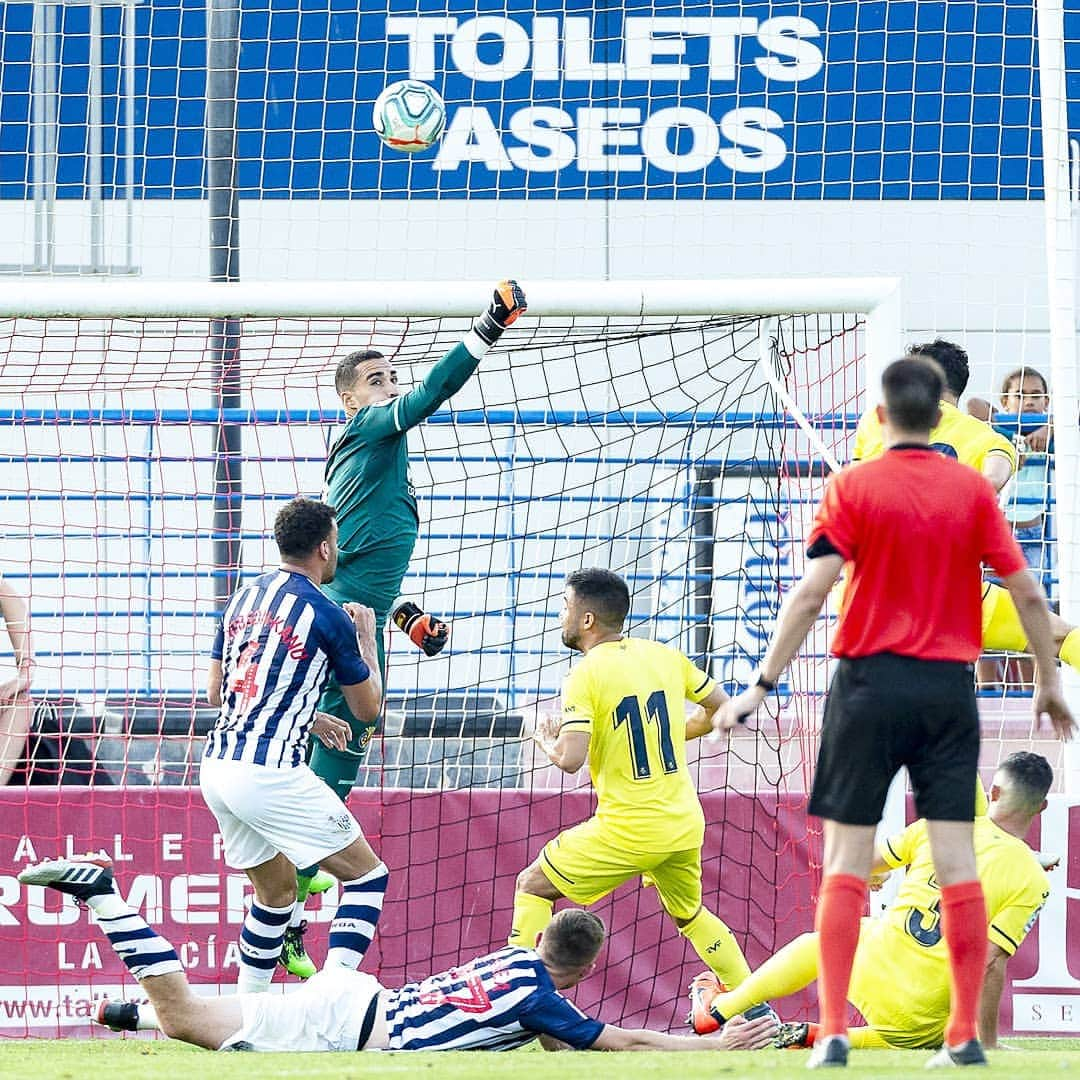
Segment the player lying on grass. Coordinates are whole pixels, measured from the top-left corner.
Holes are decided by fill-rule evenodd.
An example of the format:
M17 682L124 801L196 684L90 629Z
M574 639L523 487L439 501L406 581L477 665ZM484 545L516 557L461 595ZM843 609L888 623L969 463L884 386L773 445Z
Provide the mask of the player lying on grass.
M859 1048L936 1048L941 1046L950 1006L949 964L940 922L940 891L936 883L925 822L920 819L878 850L875 873L880 875L905 865L908 872L893 904L880 918L863 918L848 996L870 1025L848 1030L852 1046ZM1044 807L1053 776L1049 762L1039 755L1020 751L1004 759L994 777L987 816L975 819L976 868L986 897L988 952L978 1016L979 1039L986 1048L997 1046L998 1014L1008 960L1032 928L1049 892L1048 878L1023 838ZM787 945L732 992L723 992L709 973L698 977L691 989L691 1022L698 1033L714 1032L727 1015L739 1013L768 998L773 1000L801 990L818 976L818 934L808 932ZM817 1024L784 1024L777 1046L812 1046L817 1034Z
M392 357L370 349L351 352L338 363L334 382L348 420L329 450L325 471L325 500L336 508L339 530L339 559L335 579L323 589L336 604L358 603L373 609L378 665L385 686L386 667L383 630L409 565L420 529L417 505L408 467L408 434L464 386L490 348L526 310L525 295L515 280L496 285L491 302L458 344L439 360L419 385L402 394ZM332 678L320 703L320 710L352 725L352 734L345 747L311 744L310 768L344 801L351 791L378 720L355 724L338 683ZM304 947L304 903L309 891L320 891L332 884L323 873L313 888L319 865L301 864L297 877L297 901L280 962L293 974L306 978L316 970ZM394 623L428 656L436 655L448 642L449 626L425 614L417 605L406 601L394 610Z
M193 993L174 948L125 903L115 887L110 859L103 854L49 861L24 869L18 876L23 883L49 886L86 904L149 1000L158 1027L169 1037L211 1050L301 1051L513 1049L538 1037L545 1049L640 1050L756 1049L768 1044L778 1031L773 1016L734 1024L717 1039L707 1041L604 1024L580 1011L561 992L576 985L592 971L606 935L601 919L580 909L564 910L551 921L536 949L506 948L399 989L383 988L372 975L343 968L326 968L290 995L248 994L208 998ZM119 1030L141 1026L135 1003L100 1003L97 1020Z
M941 402L941 419L930 435L930 447L971 467L984 474L1000 494L1017 469L1018 455L1012 442L983 421L960 411L957 404L967 385L969 377L968 355L959 345L941 339L911 346L908 353L933 358L944 371L946 383ZM982 611L982 645L986 651L1030 653L1031 647L1014 604L1007 590L998 584L987 581L983 586ZM870 460L881 456L885 450L882 427L872 406L861 418L856 432L853 461ZM1059 659L1080 671L1080 630L1053 612L1050 616L1050 627Z
M584 656L564 682L560 721L537 731L537 742L553 763L566 773L576 773L587 760L597 797L596 815L553 839L517 878L510 945L531 947L551 918L554 901L564 897L583 905L593 904L633 877L655 886L660 903L705 963L729 986L736 986L750 971L731 930L703 904L701 851L705 830L704 813L686 760L685 702L700 705L699 715L709 717L727 698L725 691L681 652L657 642L623 635L622 629L631 605L627 582L611 571L590 567L567 577L562 622L562 643Z

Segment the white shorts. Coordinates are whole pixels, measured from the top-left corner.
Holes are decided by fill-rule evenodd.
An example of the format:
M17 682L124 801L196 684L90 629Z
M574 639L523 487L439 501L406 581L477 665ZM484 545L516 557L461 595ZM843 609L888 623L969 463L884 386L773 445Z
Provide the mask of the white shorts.
M375 997L383 988L372 975L340 967L334 967L318 972L296 991L283 995L264 993L239 995L242 1012L242 1028L222 1043L221 1050L227 1050L239 1043L249 1044L242 1048L262 1052L295 1052L356 1051L366 1015Z
M281 769L241 762L204 759L201 764L200 784L205 801L219 823L226 864L234 869L247 869L262 864L281 852L298 868L312 866L364 836L358 822L333 792L306 764Z

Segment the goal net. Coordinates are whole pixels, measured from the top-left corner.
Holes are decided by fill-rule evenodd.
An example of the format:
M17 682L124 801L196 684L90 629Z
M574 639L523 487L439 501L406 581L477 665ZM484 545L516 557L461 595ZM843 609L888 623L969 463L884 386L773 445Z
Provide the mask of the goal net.
M893 333L894 282L669 284L665 286L536 285L529 310L451 403L410 435L410 467L421 510L422 531L402 593L454 624L450 648L428 659L391 631L385 715L351 805L394 875L371 966L390 985L499 945L508 933L514 878L556 831L588 817L592 804L586 778L564 778L535 751L529 736L541 716L555 712L571 658L557 632L564 577L581 566L607 566L626 577L633 595L629 632L679 646L731 689L745 681L771 631L782 593L801 569L801 540L833 459L845 460L863 394L868 340ZM340 295L304 286L225 293L195 286L182 295L136 285L122 317L100 313L112 290L36 287L38 311L0 320L5 581L29 600L37 660L29 785L5 790L0 838L11 873L36 856L103 846L115 855L121 885L180 948L192 980L212 986L232 984L245 878L225 871L213 822L195 786L202 739L215 716L203 698L206 658L222 593L276 563L271 520L286 499L320 493L327 447L341 418L331 373L343 353L372 345L391 355L404 383L414 384L462 334L488 287L453 284L432 293L454 316L367 315L352 286L350 316L326 317ZM803 813L825 671L824 624L756 726L726 741L692 743L692 765L707 813L706 900L733 927L753 964L810 924L817 846ZM86 1000L113 991L124 975L80 911L30 887L0 930L10 964L1 1002L38 1002L0 1017L8 1033L86 1026ZM666 1027L681 1021L684 988L699 963L660 911L655 895L634 883L599 907L613 931L602 974L579 991L578 1002L613 1021ZM409 311L418 289L379 290L377 310ZM786 295L809 314L776 314ZM313 917L326 919L337 897L332 891ZM574 315L574 296L593 309Z

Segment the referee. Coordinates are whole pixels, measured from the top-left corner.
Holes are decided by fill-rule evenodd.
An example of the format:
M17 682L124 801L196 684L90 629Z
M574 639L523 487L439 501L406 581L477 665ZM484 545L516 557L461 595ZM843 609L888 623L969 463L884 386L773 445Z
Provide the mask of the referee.
M806 572L781 609L773 639L758 670L756 684L720 707L714 723L727 730L760 706L804 640L845 563L853 564L831 648L839 660L826 700L821 743L809 812L824 819L824 875L815 918L820 941L819 990L822 1028L808 1067L847 1065L846 997L873 856L875 832L892 778L902 765L909 770L918 816L926 818L940 897L940 917L952 967L952 1008L943 1046L929 1066L986 1064L975 1026L986 956L986 908L976 872L972 835L980 735L972 672L981 644L981 566L985 562L999 575L1015 604L1036 661L1035 724L1047 716L1060 739L1070 738L1076 726L1062 695L1045 597L998 507L991 484L975 470L929 448L929 431L939 422L944 377L931 358L910 354L887 367L882 380L884 405L877 406L888 452L878 459L853 465L832 477L808 540Z

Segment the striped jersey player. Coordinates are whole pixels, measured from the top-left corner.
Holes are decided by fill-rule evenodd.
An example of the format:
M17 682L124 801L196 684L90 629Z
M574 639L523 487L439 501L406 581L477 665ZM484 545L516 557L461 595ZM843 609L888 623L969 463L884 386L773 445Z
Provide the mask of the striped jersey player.
M86 904L150 1003L100 1001L95 1019L117 1031L157 1026L169 1036L210 1050L295 1051L511 1050L537 1038L547 1050L674 1050L761 1049L776 1035L775 1019L729 1022L717 1039L697 1039L607 1025L581 1011L564 994L593 971L605 937L604 923L593 914L579 909L565 909L552 918L535 950L511 946L398 989L384 988L372 975L340 967L326 967L292 994L195 995L174 949L121 896L114 883L111 861L104 854L62 858L25 868L18 876L23 883L52 887Z
M299 497L280 510L273 526L282 564L237 592L228 603L217 632L208 670L208 700L221 711L208 737L200 770L200 787L218 822L228 866L246 871L256 894L241 931L238 988L242 993L264 991L270 983L296 903L295 866L321 861L342 881L343 894L330 930L327 964L356 968L368 948L380 913L388 875L386 867L365 840L358 822L304 761L311 733L331 745L344 746L352 732L345 720L317 713L318 701L332 673L337 678L357 722L370 722L381 708L381 684L376 663L372 612L359 605L339 606L322 594L318 586L332 579L337 560L337 526L332 506Z

